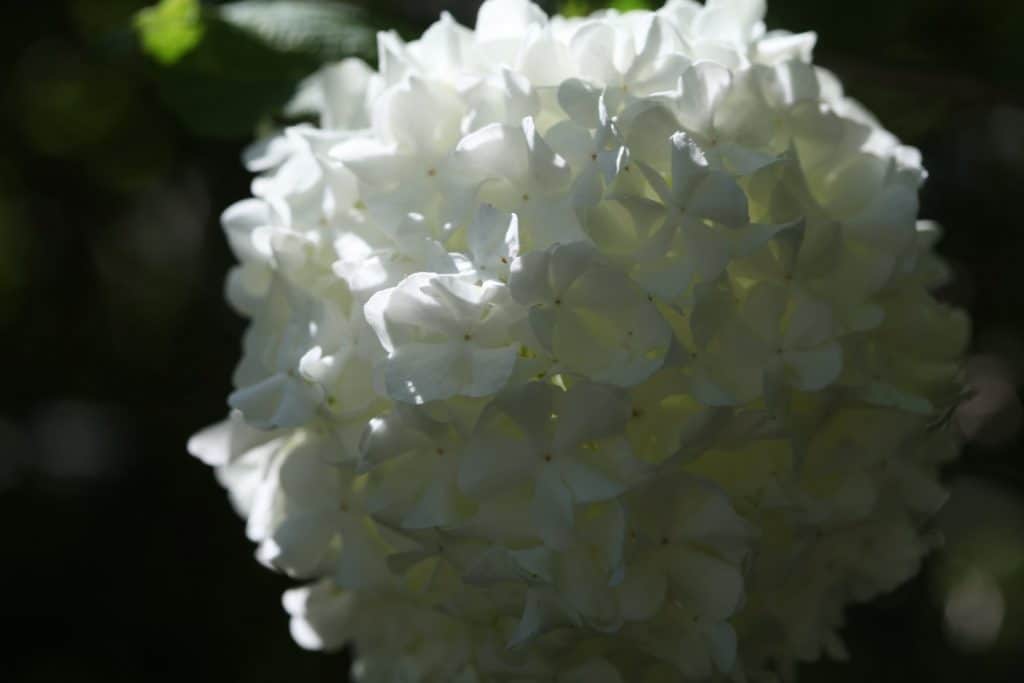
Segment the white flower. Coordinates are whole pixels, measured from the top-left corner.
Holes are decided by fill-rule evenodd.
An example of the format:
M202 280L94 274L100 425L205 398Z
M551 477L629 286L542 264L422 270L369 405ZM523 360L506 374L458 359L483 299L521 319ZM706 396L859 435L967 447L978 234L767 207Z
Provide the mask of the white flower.
M660 367L670 344L671 330L650 298L622 272L601 262L599 253L586 242L575 242L565 245L557 244L544 251L527 253L513 265L509 288L516 301L529 308L529 321L533 332L545 349L553 354L566 369L602 382L625 386L638 384Z
M478 421L458 471L459 487L471 496L484 497L525 484L531 491L529 510L534 528L545 543L556 548L566 546L574 521L576 504L605 501L617 497L639 479L642 472L639 464L634 461L627 442L619 435L630 412L624 392L600 385L581 382L565 392L548 384L530 383L499 396L490 404Z
M377 70L355 59L327 66L300 86L291 110L319 113L319 124L293 127L254 145L246 155L255 195L224 211L223 226L238 264L228 276L227 299L251 321L235 376L230 418L193 436L188 450L216 469L264 565L311 583L284 595L294 638L306 649L333 649L355 643L354 680L477 683L507 680L563 683L791 679L798 661L847 655L839 633L845 606L892 589L912 575L934 543L924 526L945 499L937 471L959 446L942 421L960 395L958 370L970 331L966 315L939 304L929 292L950 274L933 249L939 232L917 216L922 161L844 93L838 78L812 63L815 35L766 30L763 0L671 0L660 10L549 18L528 0L486 0L473 30L459 26L447 13L417 41L382 32Z
M623 199L637 213L645 213L642 237L634 256L637 262L635 277L640 283L659 296L671 299L684 292L695 281L711 281L719 276L727 264L731 255L730 237L719 228L736 229L748 223L747 197L734 179L724 172L711 168L703 152L692 138L684 133L675 133L671 139L671 186L649 165L642 161L636 162L659 200L655 201L640 197ZM643 207L634 206L641 203L649 204Z
M295 641L304 648L312 650L335 650L345 645L352 633L349 621L352 617L353 597L351 593L339 590L326 580L310 586L287 590L283 597L283 606L290 616L290 631Z
M507 283L511 264L518 256L520 251L518 223L518 217L514 214L506 214L487 204L481 206L475 217L466 230L466 253L454 255L460 271L465 272L476 278L481 286L484 280L497 280Z
M377 517L407 529L418 529L451 526L461 519L462 496L457 481L459 457L467 427L462 423L471 421L451 414L431 415L428 409L397 403L388 414L370 420L360 445L360 470L370 471L365 488L368 504Z
M457 276L420 273L406 278L395 287L375 294L365 305L365 316L388 355L382 365L385 392L393 399L411 403L421 403L460 395L477 397L495 394L507 381L515 364L518 348L509 329L523 317L523 311L512 300L507 287L501 283L490 281L477 285Z

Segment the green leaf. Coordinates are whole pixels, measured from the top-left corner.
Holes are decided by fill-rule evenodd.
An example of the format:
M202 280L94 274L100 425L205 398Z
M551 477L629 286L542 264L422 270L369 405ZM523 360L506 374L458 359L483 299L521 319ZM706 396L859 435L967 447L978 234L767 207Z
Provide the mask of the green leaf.
M564 16L571 17L585 16L591 13L594 9L591 3L586 0L565 0L561 5L558 12Z
M370 25L364 10L345 3L314 0L242 0L219 6L218 13L220 20L259 39L278 51L312 54L323 60L331 60L355 54L366 55L373 54L377 34Z
M166 65L174 64L196 47L202 39L204 32L201 8L198 0L162 0L156 5L142 9L135 15L135 26L139 34L144 50L157 61Z
M173 66L153 71L159 94L179 118L192 132L201 136L239 139L249 137L259 121L278 112L290 98L297 83L317 68L322 61L310 55L276 51L261 40L214 17L207 23L207 32L200 46Z
M616 0L610 4L612 8L622 12L634 10L647 10L651 8L651 3L646 0Z
M182 122L194 133L205 137L238 138L249 137L257 124L279 113L294 92L295 86L324 63L353 55L371 57L375 44L375 32L364 12L345 3L308 0L243 0L220 5L206 5L202 15L204 32L201 43L168 67L155 70L153 75L161 96Z
M601 1L585 0L564 0L559 7L559 13L565 16L586 16L600 9L609 8L624 12L634 10L640 10L651 9L652 3L648 0L605 0Z

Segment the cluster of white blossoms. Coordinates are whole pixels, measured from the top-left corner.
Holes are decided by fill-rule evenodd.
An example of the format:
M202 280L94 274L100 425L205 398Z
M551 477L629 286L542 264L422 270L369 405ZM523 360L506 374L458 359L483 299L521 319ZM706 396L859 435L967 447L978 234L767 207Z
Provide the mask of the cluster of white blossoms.
M355 646L354 678L365 683L527 681L570 683L788 680L797 662L845 655L839 632L845 606L887 592L913 575L935 541L926 524L944 498L936 471L959 447L944 418L958 399L968 320L930 295L948 271L932 251L938 229L917 219L921 160L845 94L836 78L810 61L815 35L765 30L763 0L671 0L659 11L603 12L587 18L548 17L528 0L487 0L472 31L443 16L416 42L381 33L377 71L355 59L328 66L303 85L294 106L317 112L320 124L291 127L248 152L254 196L227 209L222 221L239 264L228 277L228 300L250 320L227 421L195 435L189 450L217 469L266 565L308 582L283 597L295 639L309 649Z

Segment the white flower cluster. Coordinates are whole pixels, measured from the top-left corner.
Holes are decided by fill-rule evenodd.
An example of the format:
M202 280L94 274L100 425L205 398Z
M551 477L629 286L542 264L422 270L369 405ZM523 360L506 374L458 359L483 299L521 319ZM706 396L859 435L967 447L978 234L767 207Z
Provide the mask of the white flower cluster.
M585 19L550 18L526 0L487 0L472 31L445 16L413 43L381 33L378 71L355 59L328 66L303 86L295 105L318 111L321 125L292 127L249 152L254 196L227 209L222 221L239 264L228 278L229 301L251 320L228 420L194 436L189 450L218 470L265 565L311 582L284 595L295 638L304 647L329 649L355 643L355 679L366 682L539 681L563 683L786 680L798 661L845 655L839 635L844 606L890 590L911 576L933 544L924 524L945 498L936 471L958 448L943 419L959 395L958 373L969 322L930 296L947 271L931 250L938 230L917 218L921 160L843 93L838 79L810 62L815 35L765 30L763 0L671 0L659 12L604 12Z

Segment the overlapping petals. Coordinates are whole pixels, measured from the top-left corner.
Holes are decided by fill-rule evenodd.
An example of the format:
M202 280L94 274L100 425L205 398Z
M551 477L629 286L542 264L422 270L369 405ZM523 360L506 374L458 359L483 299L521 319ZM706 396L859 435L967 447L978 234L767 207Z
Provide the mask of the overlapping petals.
M320 117L256 143L245 155L254 195L224 211L223 227L238 264L228 276L226 298L250 322L235 375L228 419L193 436L188 450L217 471L264 565L308 583L283 597L293 636L303 648L332 650L355 643L354 680L375 683L730 681L787 681L799 661L845 656L839 631L845 606L892 589L912 575L934 543L923 529L945 497L937 473L959 446L944 420L961 396L958 370L970 331L966 316L937 302L931 293L950 273L933 249L939 230L917 217L922 160L844 93L839 79L811 62L816 35L766 30L763 0L670 0L658 12L603 12L588 18L549 17L528 0L486 0L473 30L444 15L416 41L380 33L376 69L356 59L326 66L302 85L289 109Z

